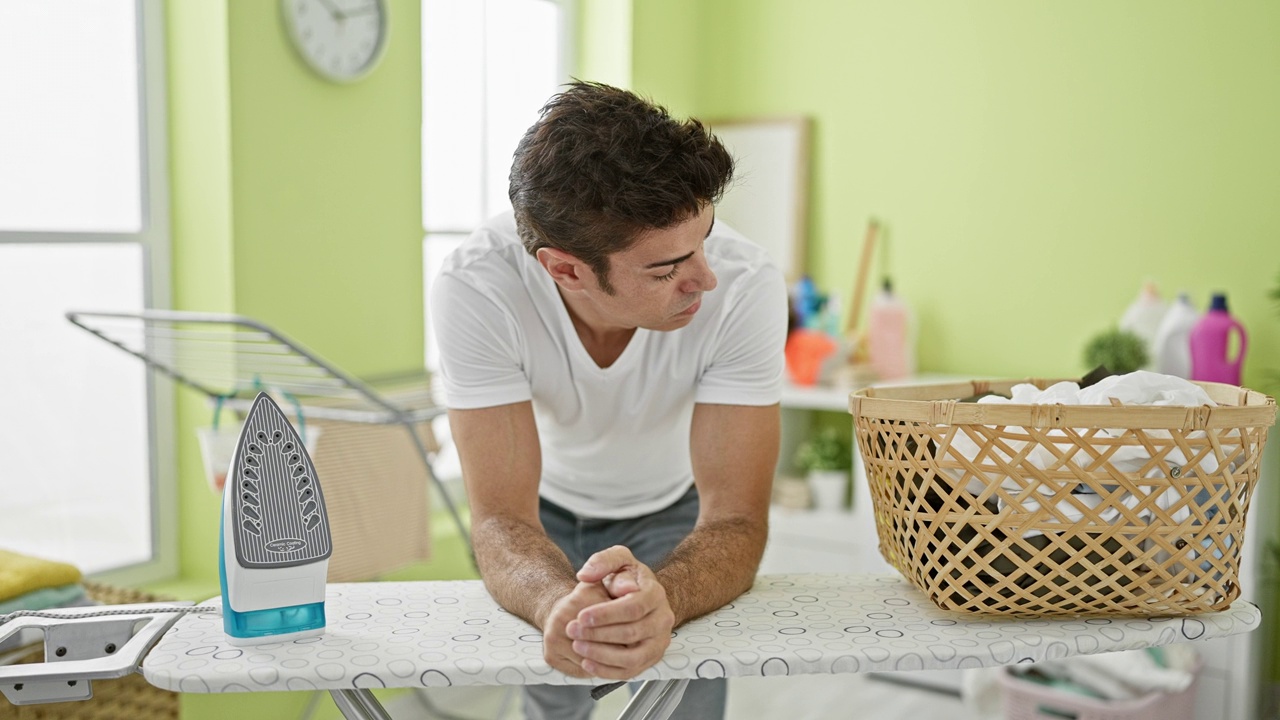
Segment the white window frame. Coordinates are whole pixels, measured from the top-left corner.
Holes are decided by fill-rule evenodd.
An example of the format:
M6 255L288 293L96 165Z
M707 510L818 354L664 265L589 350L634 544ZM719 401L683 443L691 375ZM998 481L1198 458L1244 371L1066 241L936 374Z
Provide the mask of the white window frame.
M144 261L144 303L147 308L169 308L171 300L170 269L170 230L167 137L167 106L165 60L165 26L162 0L134 0L136 9L138 63L141 182L141 229L135 233L104 233L0 230L0 243L45 244L74 243L124 243L141 245ZM148 369L146 374L151 505L151 560L93 574L93 579L111 584L134 585L178 576L176 421L173 382Z

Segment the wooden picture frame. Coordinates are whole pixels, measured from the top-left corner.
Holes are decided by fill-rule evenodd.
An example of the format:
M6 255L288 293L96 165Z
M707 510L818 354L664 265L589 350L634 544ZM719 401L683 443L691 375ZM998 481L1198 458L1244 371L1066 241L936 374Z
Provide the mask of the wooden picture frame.
M717 217L768 251L789 282L793 282L806 272L807 259L811 120L805 116L786 117L725 119L706 123L734 157L736 166L734 179L716 209Z

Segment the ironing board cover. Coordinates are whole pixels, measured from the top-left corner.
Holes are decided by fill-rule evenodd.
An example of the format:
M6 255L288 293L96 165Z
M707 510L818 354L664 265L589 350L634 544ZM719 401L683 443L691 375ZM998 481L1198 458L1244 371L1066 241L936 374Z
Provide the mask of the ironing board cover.
M1222 637L1255 629L1262 618L1256 606L1240 600L1222 612L1180 618L992 619L940 611L920 592L899 576L839 575L776 575L759 577L751 590L729 605L679 628L663 660L638 676L639 680L968 668L1013 664ZM497 606L479 581L330 584L326 595L327 630L323 636L250 647L228 645L219 614L186 615L168 631L143 662L142 673L155 686L181 692L230 692L467 685L600 684L600 680L570 678L543 662L540 631Z

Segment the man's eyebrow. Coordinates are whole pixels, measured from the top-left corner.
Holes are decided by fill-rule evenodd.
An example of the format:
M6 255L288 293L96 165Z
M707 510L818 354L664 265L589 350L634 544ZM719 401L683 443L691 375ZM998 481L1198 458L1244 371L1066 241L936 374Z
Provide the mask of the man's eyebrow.
M671 265L676 265L685 261L694 255L693 251L682 256L669 260L656 262L645 265L645 269L651 269ZM715 217L713 211L712 220L709 226L705 237L709 237L715 222Z
M691 257L695 253L691 252L676 258L669 260L652 263L645 265L645 269L651 269L671 265L676 265L685 261Z

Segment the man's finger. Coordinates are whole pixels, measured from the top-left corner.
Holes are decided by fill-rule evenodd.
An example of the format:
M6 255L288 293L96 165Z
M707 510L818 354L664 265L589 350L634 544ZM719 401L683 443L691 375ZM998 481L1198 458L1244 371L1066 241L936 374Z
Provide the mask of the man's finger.
M543 635L543 653L544 661L553 668L572 677L590 677L591 673L581 667L582 658L571 649L572 640L567 634L566 630L568 623L576 621L577 613L583 608L595 603L611 601L609 594L600 584L579 583L570 593L558 601L544 622Z
M605 577L620 570L625 567L637 565L638 561L627 547L619 545L615 545L592 555L577 573L577 578L580 582L591 583L601 582Z
M584 671L588 673L590 677L612 680L629 680L633 678L644 669L632 669L610 666L589 660L584 660Z
M618 598L631 593L640 591L641 587L637 573L631 567L623 571L612 573L604 578L602 582L611 597Z
M573 650L583 656L583 669L593 666L630 670L635 674L661 656L661 651L666 645L661 646L656 640L650 639L632 646L623 646L604 643L595 643L583 641L574 641ZM597 668L593 667L587 671L595 673Z
M592 605L580 610L575 620L586 628L593 628L617 624L637 622L654 611L659 605L657 595L639 592L626 595L616 599Z
M632 645L645 639L652 632L640 623L629 623L609 625L596 628L589 628L575 620L569 624L567 634L573 640L579 640L620 645Z
M572 677L584 678L594 676L593 672L587 669L580 664L561 657L554 663L548 662L554 669Z

